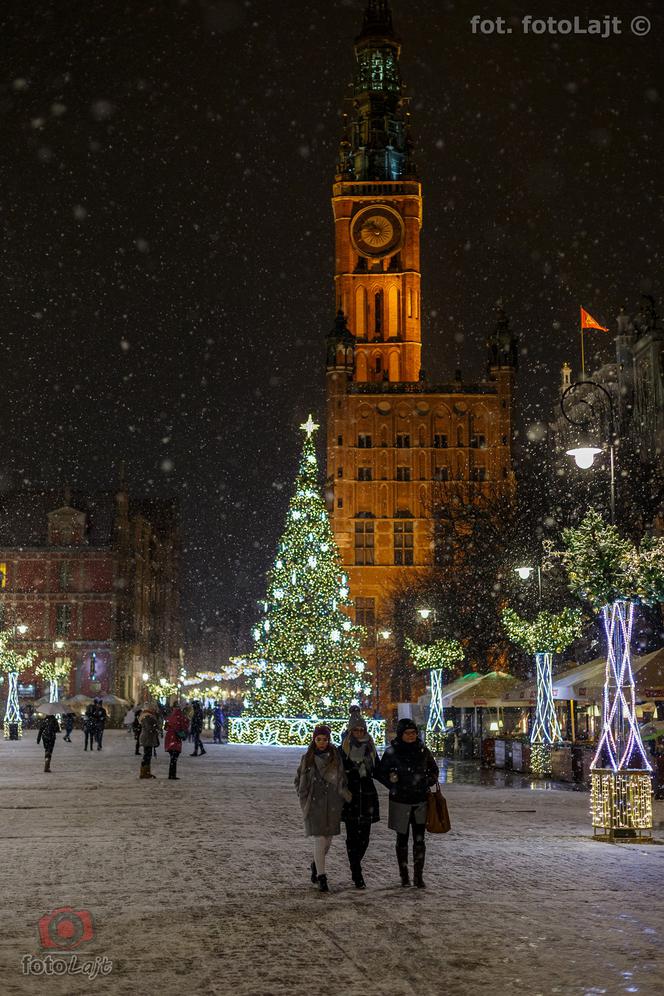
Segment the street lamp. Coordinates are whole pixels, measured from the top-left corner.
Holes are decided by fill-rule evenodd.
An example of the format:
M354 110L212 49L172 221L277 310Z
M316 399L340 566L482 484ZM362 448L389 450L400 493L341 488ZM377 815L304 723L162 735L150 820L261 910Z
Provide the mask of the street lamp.
M539 563L536 568L529 566L522 566L514 568L514 570L521 580L528 581L535 570L537 573L539 604L542 605L542 571L541 566Z
M615 474L615 406L610 392L600 383L590 380L583 380L573 384L563 392L560 402L562 414L570 424L583 432L576 445L566 451L567 455L572 456L580 469L589 469L593 465L595 457L602 452L588 435L588 429L596 420L597 414L590 400L585 396L587 392L579 395L579 389L588 388L600 393L606 405L609 417L609 438L608 442L610 477L610 505L611 523L615 525L615 495L616 491ZM567 409L575 400L577 405L576 416L570 415Z
M434 610L427 608L420 608L416 610L421 617L423 621L427 621L432 614L433 614Z
M375 710L380 711L379 689L380 677L379 646L379 636L384 641L388 641L392 634L391 630L385 628L381 629L374 629L374 642L375 664Z

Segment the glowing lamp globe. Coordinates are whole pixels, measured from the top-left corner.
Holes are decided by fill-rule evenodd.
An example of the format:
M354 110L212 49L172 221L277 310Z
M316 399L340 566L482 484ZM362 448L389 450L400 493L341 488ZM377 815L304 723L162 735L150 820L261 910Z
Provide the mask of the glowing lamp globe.
M515 568L515 571L518 575L520 579L525 581L529 579L533 571L532 567L523 566Z
M581 469L589 469L593 464L595 456L601 453L601 449L591 445L580 445L566 451L566 454L574 458L576 465Z

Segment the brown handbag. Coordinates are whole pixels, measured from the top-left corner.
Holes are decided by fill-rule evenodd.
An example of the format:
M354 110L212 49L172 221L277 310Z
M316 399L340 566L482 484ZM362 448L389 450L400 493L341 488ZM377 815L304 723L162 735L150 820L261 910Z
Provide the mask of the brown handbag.
M437 785L435 791L428 794L427 803L426 831L433 834L446 833L450 831L451 825L446 800L442 793L439 783Z

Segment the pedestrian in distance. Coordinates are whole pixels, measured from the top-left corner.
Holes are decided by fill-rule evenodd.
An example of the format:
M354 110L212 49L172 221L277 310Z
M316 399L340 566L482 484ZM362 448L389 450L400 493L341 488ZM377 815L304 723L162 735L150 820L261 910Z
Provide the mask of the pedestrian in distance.
M169 780L178 780L177 771L177 762L182 749L182 743L186 740L189 727L188 720L177 703L173 707L166 721L166 729L164 743L164 749L170 756L169 772L168 776Z
M213 728L213 742L217 744L222 744L223 729L225 721L225 715L222 707L220 703L216 701L213 716L214 723Z
M140 778L145 780L157 777L151 773L151 760L153 751L159 743L159 726L156 711L149 707L143 710L141 714L141 721L140 744L143 749L143 756L140 769Z
M108 715L101 699L95 699L95 706L94 716L95 720L95 737L97 745L97 750L102 750L102 742L106 723L108 719Z
M417 725L410 719L402 719L397 724L396 737L385 751L377 768L377 779L389 789L389 808L388 827L396 832L396 853L402 887L410 885L408 862L408 844L410 829L413 834L413 853L414 885L418 888L424 888L423 872L426 851L425 828L427 813L427 798L430 788L438 783L439 769L432 754L419 738Z
M359 710L351 713L347 733L341 744L341 753L349 790L353 798L344 805L341 818L346 826L346 845L352 878L357 889L366 889L361 862L368 848L372 824L380 820L378 794L373 780L377 761L376 746L368 731L366 722Z
M305 836L313 838L314 859L311 865L311 881L318 884L320 892L329 892L326 870L326 859L333 837L340 834L341 813L344 803L352 801L352 795L348 788L341 752L331 743L331 731L329 726L322 724L315 727L311 744L300 760L294 782L304 819Z
M88 744L91 751L93 750L96 737L96 719L95 715L96 707L91 703L86 709L83 720L84 742L84 750L88 751Z
M63 741L71 743L71 732L73 731L75 719L75 714L72 712L68 712L63 715L63 722L65 734L63 738Z
M51 769L50 767L52 755L56 740L56 736L60 731L60 727L56 716L46 716L40 721L37 739L37 745L42 741L45 754L44 772L50 773Z
M203 710L199 702L196 699L193 703L193 711L191 721L190 731L193 737L194 745L194 751L191 756L203 755L207 753L203 746L201 739L201 735L204 723L204 715Z
M140 753L141 718L142 711L139 707L135 711L134 718L132 722L132 730L135 740L135 754L137 757Z

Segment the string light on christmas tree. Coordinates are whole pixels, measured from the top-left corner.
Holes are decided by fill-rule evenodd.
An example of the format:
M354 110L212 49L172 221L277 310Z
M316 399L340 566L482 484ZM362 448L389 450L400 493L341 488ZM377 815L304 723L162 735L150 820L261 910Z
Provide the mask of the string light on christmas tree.
M427 723L426 734L427 745L433 750L442 752L446 731L443 702L444 671L453 667L463 661L465 654L462 644L454 638L444 638L427 645L417 644L406 637L404 646L411 657L414 666L421 670L430 670L431 701Z
M244 742L282 742L292 717L297 734L294 743L306 742L313 717L346 716L352 701L357 699L354 666L360 658L361 628L353 624L347 613L351 606L347 574L343 571L325 502L318 483L318 467L314 445L314 434L318 427L311 417L301 427L305 435L296 482L273 566L268 576L264 618L254 630L255 644L251 658L265 661L262 686L251 688L247 716L231 728L231 739L238 735Z
M551 749L554 744L563 740L555 709L552 684L552 663L554 654L563 652L581 635L583 627L581 611L567 608L557 615L543 610L532 622L521 618L514 610L507 608L502 613L503 624L510 640L535 657L536 669L536 701L535 720L531 732L531 769L536 776L545 776L551 774Z
M53 660L43 660L35 669L35 674L49 681L49 702L54 702L58 700L58 695L59 683L68 676L72 668L73 664L72 660L68 657L57 657Z

